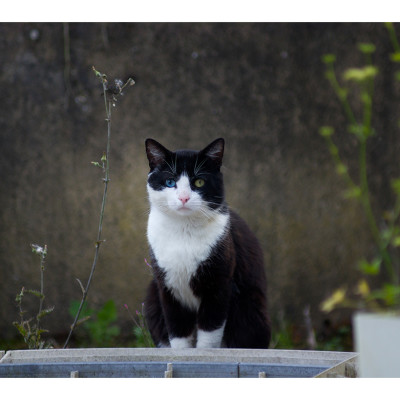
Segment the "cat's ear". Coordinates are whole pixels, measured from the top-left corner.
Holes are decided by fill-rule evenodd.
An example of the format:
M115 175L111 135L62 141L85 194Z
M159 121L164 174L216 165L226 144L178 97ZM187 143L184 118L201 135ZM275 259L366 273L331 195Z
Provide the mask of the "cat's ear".
M150 168L153 169L157 166L162 164L165 160L170 152L170 151L166 149L166 148L156 141L152 139L148 138L150 139L146 139L145 143L147 156L149 163Z
M207 146L201 151L202 154L212 159L218 166L219 168L222 164L222 160L224 151L224 138L220 138L215 140Z

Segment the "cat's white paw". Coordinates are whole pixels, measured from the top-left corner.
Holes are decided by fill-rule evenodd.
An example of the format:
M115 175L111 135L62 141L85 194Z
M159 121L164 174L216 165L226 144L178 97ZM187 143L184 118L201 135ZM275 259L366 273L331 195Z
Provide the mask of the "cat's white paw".
M225 325L225 323L221 326L222 327L212 331L206 331L199 329L197 335L197 343L196 347L199 348L220 348L224 331Z
M174 338L170 339L171 348L178 349L191 348L195 347L193 345L193 338L191 335L190 337L184 338Z

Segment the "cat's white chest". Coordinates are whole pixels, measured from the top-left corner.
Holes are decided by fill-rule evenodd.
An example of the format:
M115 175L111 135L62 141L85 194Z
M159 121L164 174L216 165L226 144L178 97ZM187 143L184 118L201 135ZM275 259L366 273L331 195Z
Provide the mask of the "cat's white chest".
M224 234L230 217L226 214L216 214L214 219L209 220L207 223L196 223L185 218L174 218L164 214L155 208L150 213L148 224L148 239L158 263L159 267L165 272L165 284L171 290L175 297L187 306L193 309L198 309L200 301L193 293L189 285L191 278L196 272L199 264L207 259L213 247Z

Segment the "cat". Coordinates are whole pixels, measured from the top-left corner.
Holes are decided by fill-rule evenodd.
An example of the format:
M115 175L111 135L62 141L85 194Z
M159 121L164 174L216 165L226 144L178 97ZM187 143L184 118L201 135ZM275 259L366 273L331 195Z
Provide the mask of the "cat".
M147 186L150 208L147 230L153 276L144 301L144 313L151 336L157 347L188 348L192 347L203 348L268 348L271 335L266 296L266 279L263 262L263 254L257 239L239 215L229 208L224 199L223 177L220 170L224 151L224 139L218 138L200 151L182 150L172 152L153 139L146 139L145 146L150 169Z

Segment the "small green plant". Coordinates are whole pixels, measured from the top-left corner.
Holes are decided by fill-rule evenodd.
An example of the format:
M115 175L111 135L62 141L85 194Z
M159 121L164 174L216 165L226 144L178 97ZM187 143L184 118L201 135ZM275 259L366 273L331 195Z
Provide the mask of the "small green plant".
M146 322L143 309L144 309L144 303L142 303L142 311L136 311L137 320L131 313L127 304L124 304L124 307L127 311L129 315L134 323L133 332L136 339L136 347L155 347L155 346L148 328Z
M127 86L131 86L135 84L134 80L130 77L124 84L121 80L117 79L112 83L109 82L106 75L98 71L93 67L94 74L102 83L107 125L107 141L106 150L101 158L100 162L92 162L92 164L102 169L104 176L103 180L104 184L104 189L100 213L97 237L95 244L95 254L87 283L85 288L79 279L77 279L82 292L82 297L73 322L71 326L69 334L65 342L64 347L65 349L67 347L73 332L77 325L88 294L90 286L95 270L99 256L100 247L103 242L102 235L103 223L108 187L110 180L110 165L109 161L111 138L111 120L112 110L116 104L118 96L122 95L123 91Z
M339 175L343 177L347 185L346 197L357 200L362 207L366 216L369 228L376 246L376 256L372 259L365 258L359 261L358 268L363 276L351 291L344 287L338 289L321 306L322 310L328 312L339 306L369 310L386 310L399 311L400 303L399 266L399 259L398 250L400 246L400 179L396 179L391 182L395 198L393 208L380 214L372 206L372 197L368 181L367 160L367 145L370 139L375 133L373 126L373 100L375 79L379 72L378 68L372 64L372 57L376 47L372 44L364 43L358 45L358 50L365 56L365 65L359 68L351 68L345 71L343 78L347 85L340 85L334 66L337 57L330 54L324 56L323 61L326 66L326 75L340 102L349 123L348 132L355 140L358 146L358 179L351 176L348 168L340 156L339 151L333 140L334 128L330 126L325 126L320 129L320 133L325 139ZM400 63L400 48L393 25L389 23L385 24L395 51L390 57L392 61ZM360 116L355 112L349 99L350 93L355 98L361 111ZM375 284L373 289L370 281L375 277L385 281L383 285ZM400 73L396 72L395 79L400 82Z
M86 302L81 311L81 318L78 322L77 325L83 324L83 331L87 334L89 345L97 347L109 347L113 345L115 339L120 333L120 328L116 325L112 324L117 320L117 310L113 300L110 300L105 303L101 309L96 312L95 310L88 307ZM75 316L80 305L80 301L72 301L69 310L70 316Z
M334 330L329 337L323 338L319 338L318 343L316 349L322 351L352 351L352 331L350 325L343 325Z
M47 254L47 246L42 247L33 243L31 246L34 253L40 256L40 268L41 284L40 291L22 288L20 293L16 296L16 300L19 311L20 322L13 322L14 325L22 336L29 349L39 349L52 347L42 339L42 334L48 331L41 327L41 323L43 318L54 310L54 307L44 309L43 305L45 297L44 292L44 281L45 261ZM22 303L27 293L39 299L39 306L38 311L35 317L27 318L26 320L26 312L23 308Z
M269 348L274 349L292 349L296 348L296 346L294 342L293 343L292 333L289 329L289 328L285 326L280 330L274 330L272 334L271 341Z

